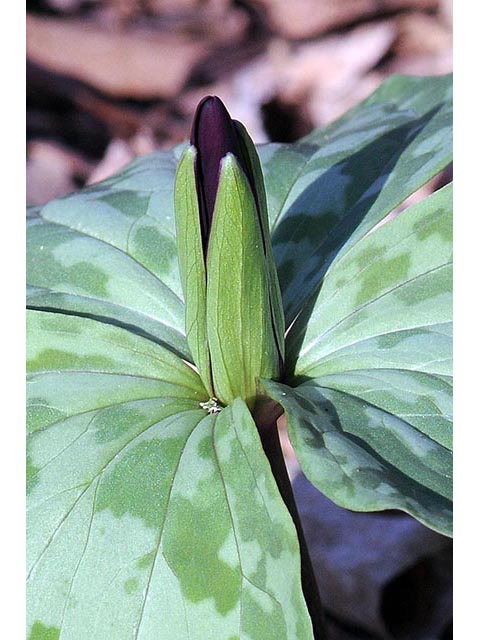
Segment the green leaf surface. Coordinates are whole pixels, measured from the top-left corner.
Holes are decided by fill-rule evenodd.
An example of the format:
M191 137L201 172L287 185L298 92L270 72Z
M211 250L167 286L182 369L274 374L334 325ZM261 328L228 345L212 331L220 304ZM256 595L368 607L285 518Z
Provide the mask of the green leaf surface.
M431 528L447 535L452 534L452 499L451 492L452 458L450 449L439 442L443 439L443 418L438 422L428 420L432 412L436 418L440 412L437 403L448 401L448 393L440 380L420 374L383 370L309 380L295 388L270 381L263 381L266 393L281 404L285 410L289 436L302 469L311 482L333 501L343 507L358 511L374 511L388 509L400 509L410 514Z
M308 320L303 331L292 331L289 341L291 365L297 376L317 377L324 373L330 373L365 367L367 358L376 358L378 367L414 368L418 370L445 375L451 374L451 351L447 350L448 326L452 318L452 189L450 185L438 191L363 238L335 260L324 279L321 290L312 309L308 309Z
M206 392L197 373L187 364L168 350L124 329L90 319L62 314L37 311L27 311L27 329L29 337L27 344L27 371L34 379L47 375L57 375L59 379L65 376L66 371L85 375L87 380L93 375L100 374L143 379L161 384L162 393L202 401L207 399ZM66 397L65 402L75 402L75 397Z
M291 440L303 470L318 488L338 504L354 510L403 509L434 529L451 535L451 488L452 474L451 293L452 227L451 186L447 186L362 238L334 262L328 271L304 332L290 346L298 355L290 365L296 369L291 381L296 389L265 383L267 392L285 407Z
M52 637L75 640L185 638L312 639L311 627L301 591L299 551L294 526L278 493L251 416L241 400L211 417L199 407L198 399L205 400L197 374L173 354L130 332L89 319L30 311L29 377L28 496L28 585L29 639Z
M335 122L321 130L317 130L294 145L268 145L259 149L263 161L271 222L274 230L273 241L286 318L287 327L318 288L330 264L337 255L345 252L408 196L441 170L450 162L452 154L451 114L452 100L451 76L425 78L396 76L388 80L366 100Z
M173 197L174 179L180 148L167 152L158 152L134 162L121 172L103 182L45 205L29 225L27 240L27 281L30 286L28 304L34 308L50 310L55 309L86 315L127 327L169 347L183 357L190 357L184 330L184 311L177 259Z

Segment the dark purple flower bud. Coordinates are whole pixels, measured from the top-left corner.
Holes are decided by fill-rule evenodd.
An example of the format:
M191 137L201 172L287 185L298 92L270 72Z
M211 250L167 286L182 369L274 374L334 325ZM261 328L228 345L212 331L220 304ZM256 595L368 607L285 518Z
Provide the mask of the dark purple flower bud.
M241 137L238 133L237 124L230 116L222 101L217 96L207 96L198 104L193 121L190 142L196 148L197 154L195 165L195 173L196 185L199 207L202 238L205 254L211 227L218 187L222 160L229 152L235 157L246 176L256 199L255 182L247 152Z

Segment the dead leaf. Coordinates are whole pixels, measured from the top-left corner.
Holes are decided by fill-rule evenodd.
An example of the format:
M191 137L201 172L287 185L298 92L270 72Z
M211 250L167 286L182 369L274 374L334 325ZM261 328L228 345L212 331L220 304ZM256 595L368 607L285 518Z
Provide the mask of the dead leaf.
M254 4L261 6L266 12L271 28L276 32L290 39L298 39L309 38L326 32L334 28L343 27L350 25L360 20L402 9L414 8L419 10L434 9L438 8L438 0L303 0L254 0Z
M398 17L396 21L398 32L398 38L393 49L394 53L401 57L407 55L422 55L441 52L452 48L452 34L451 29L444 24L436 17L424 13L416 12Z
M279 434L279 438L289 477L291 482L300 474L300 467L295 452L289 439L286 424L286 418L284 413L277 419L277 426Z
M52 8L58 11L72 13L80 8L81 4L82 4L82 0L47 0L47 4Z
M224 13L230 6L230 0L146 0L146 5L151 12L160 15L172 14L177 15L193 11L200 12L203 10L220 13Z
M85 179L91 169L90 164L76 153L56 143L49 141L33 141L28 145L27 152L26 185L26 200L28 205L42 205L50 200L67 194L77 189L74 177Z
M344 91L379 62L389 49L396 37L396 29L393 21L384 21L367 25L363 25L341 35L334 35L326 37L317 42L301 45L291 57L281 78L281 92L284 99L294 101L313 95Z
M383 71L387 76L392 74L425 75L442 75L452 72L453 66L453 55L452 48L432 54L403 56L394 58L384 67Z
M53 19L29 15L27 19L27 56L31 60L57 72L76 77L111 95L134 97L144 99L159 97L172 98L181 90L193 67L206 54L207 48L204 43L183 38L171 33L160 33L155 31L137 29L124 32L110 32L94 24L78 19Z
M440 9L439 13L442 20L448 27L452 28L453 22L453 4L452 0L440 0Z
M338 118L374 92L380 85L385 78L384 74L373 70L362 77L358 77L352 80L352 82L341 91L325 92L321 91L317 94L313 94L308 102L310 116L315 126L324 126Z
M99 182L108 178L127 164L134 159L135 155L128 143L120 139L113 139L108 146L104 157L92 172L88 179L87 184L91 184Z
M371 75L364 81L367 74L389 50L397 35L394 20L389 20L360 26L344 34L325 37L318 41L294 46L280 39L274 40L264 55L259 56L223 81L186 93L178 101L187 117L191 117L198 100L207 93L218 95L224 100L233 116L244 123L253 139L258 143L268 141L262 118L262 106L275 100L284 105L290 105L306 111L306 116L313 126L320 126L339 116L358 100L365 97L378 86L383 76Z

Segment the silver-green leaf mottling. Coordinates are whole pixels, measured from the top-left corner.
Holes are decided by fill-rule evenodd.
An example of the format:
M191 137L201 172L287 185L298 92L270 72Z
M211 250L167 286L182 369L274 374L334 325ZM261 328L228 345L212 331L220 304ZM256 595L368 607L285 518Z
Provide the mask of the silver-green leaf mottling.
M278 492L251 416L240 399L218 414L208 415L193 398L151 397L148 385L143 392L139 379L136 399L124 400L102 404L101 399L90 395L90 387L77 386L77 395L84 398L80 411L64 413L47 395L43 399L44 410L52 403L52 412L32 413L29 438L28 587L30 638L40 638L41 629L54 630L65 640L136 638L146 640L161 637L190 640L211 638L280 639L312 639L311 627L300 586L300 556L294 526ZM64 381L78 372L67 368L63 372ZM44 373L50 375L51 360L47 360ZM115 370L115 356L105 369ZM93 359L88 366L96 370L98 363ZM40 371L36 365L32 385ZM81 319L80 325L95 321Z
M272 239L282 292L287 327L310 298L314 294L333 259L345 251L399 204L448 164L452 157L452 88L451 75L432 78L396 76L388 80L365 101L326 128L315 131L294 145L268 145L258 148L263 161L270 216L273 233Z
M266 391L285 408L291 440L303 470L316 486L338 504L356 510L403 509L431 527L447 534L452 533L452 382L451 378L452 260L451 240L452 226L451 187L447 186L361 239L335 261L326 275L305 329L290 342L293 389L270 382L264 382Z

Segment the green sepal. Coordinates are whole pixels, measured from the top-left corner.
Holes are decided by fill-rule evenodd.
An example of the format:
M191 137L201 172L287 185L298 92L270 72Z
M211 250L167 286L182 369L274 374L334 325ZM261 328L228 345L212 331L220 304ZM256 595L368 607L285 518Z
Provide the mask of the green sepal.
M213 382L216 397L224 404L230 404L235 397L242 397L251 409L255 403L257 377L277 379L280 369L280 360L275 339L270 300L270 280L267 270L261 229L255 201L248 180L233 155L227 154L222 163L221 172L207 254L207 332L211 358Z
M212 381L210 359L207 337L206 320L206 270L202 245L199 212L194 169L195 163L196 151L193 146L188 146L181 157L176 174L175 185L175 216L179 266L180 274L185 301L185 326L187 342L203 383L210 395L214 396Z
M269 280L269 288L273 322L276 340L280 355L283 363L285 359L285 349L284 345L285 327L285 321L282 302L281 292L272 248L269 224L266 192L262 168L256 148L245 127L241 122L234 120L237 133L243 145L250 164L250 168L254 177L255 186L257 192L260 221L264 243L267 273Z

